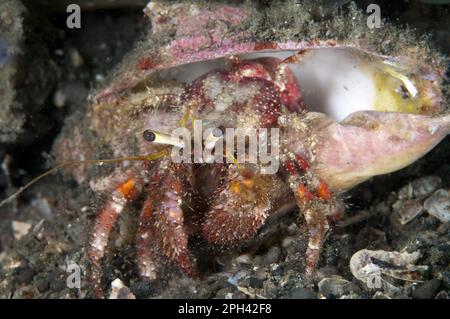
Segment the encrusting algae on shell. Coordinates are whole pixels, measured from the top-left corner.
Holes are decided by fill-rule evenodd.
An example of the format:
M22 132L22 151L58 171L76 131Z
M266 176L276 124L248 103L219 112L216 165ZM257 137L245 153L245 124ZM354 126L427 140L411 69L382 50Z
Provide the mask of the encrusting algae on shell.
M309 2L272 2L266 7L257 2L247 1L241 4L213 2L152 2L143 10L152 21L152 31L109 77L105 86L91 93L85 114L75 114L52 147L55 157L79 183L88 182L93 191L109 195L96 220L88 250L94 292L97 297L103 296L102 259L109 246L109 236L118 216L125 212L127 205L145 195L136 233L137 266L141 277L150 282L156 280L164 262L175 265L190 277L200 276L197 252L188 246L192 237L201 238L203 245L224 249L236 247L255 236L268 219L295 204L299 211L299 223L306 220L309 236L304 265L305 275L313 283L317 264L330 222L342 216L341 194L371 177L396 171L412 163L429 151L450 132L450 118L443 76L447 63L443 57L410 32L385 23L381 28L368 29L365 16L353 5L339 9L318 7ZM268 175L264 162L239 161L239 148L227 148L222 144L229 128L242 128L249 139L243 148L249 152L252 148L251 140L261 142L274 156L269 158L276 169ZM206 160L192 150L182 163L173 160L173 149L191 150L200 121L205 133L199 147L217 160ZM112 172L104 173L85 165L95 163L116 163ZM181 139L172 133L183 131L194 139ZM85 161L106 153L113 159ZM257 137L247 132L267 132ZM279 139L270 139L279 133Z

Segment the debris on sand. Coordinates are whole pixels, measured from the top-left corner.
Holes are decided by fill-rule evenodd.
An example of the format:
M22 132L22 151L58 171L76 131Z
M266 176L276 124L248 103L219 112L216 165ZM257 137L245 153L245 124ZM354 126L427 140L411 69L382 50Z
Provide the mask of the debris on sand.
M109 299L136 299L134 295L126 285L118 278L111 282L111 292L109 296Z
M444 189L439 189L431 196L424 202L424 206L427 212L431 215L437 218L442 222L445 223L450 221L450 192Z
M32 226L31 224L24 222L16 221L12 221L12 227L15 239L18 240L27 235Z
M350 269L354 277L366 284L369 289L377 289L384 288L384 290L393 291L397 290L395 286L388 281L390 279L396 279L401 281L416 282L420 282L421 272L427 270L427 266L414 265L422 255L417 251L412 253L404 252L377 250L376 251L364 249L355 253L350 260Z

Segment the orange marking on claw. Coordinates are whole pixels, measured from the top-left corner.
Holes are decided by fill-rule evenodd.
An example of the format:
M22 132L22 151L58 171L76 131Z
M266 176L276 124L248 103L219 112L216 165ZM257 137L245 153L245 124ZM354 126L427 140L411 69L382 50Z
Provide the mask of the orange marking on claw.
M308 190L306 186L302 184L301 184L297 186L297 192L299 199L303 202L307 202L313 199L313 197L312 193Z
M238 181L234 181L231 186L231 190L236 193L239 193L240 191L240 183Z
M119 186L117 190L127 199L133 197L133 196L135 192L135 181L132 179L130 179L128 180Z
M316 195L320 198L326 200L332 199L331 198L331 193L329 189L327 184L323 181L320 181L320 183L316 190Z
M248 188L252 188L254 185L254 180L250 178L242 180L242 184Z

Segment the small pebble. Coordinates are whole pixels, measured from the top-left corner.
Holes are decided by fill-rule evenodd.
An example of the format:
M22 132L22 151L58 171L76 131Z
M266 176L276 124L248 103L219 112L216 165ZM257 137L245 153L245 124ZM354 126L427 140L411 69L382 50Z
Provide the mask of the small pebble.
M153 286L144 281L138 281L130 284L130 289L133 294L138 298L147 298L153 294L154 292Z
M61 90L57 90L54 95L53 97L53 101L54 105L60 108L64 106L66 102L66 97L63 91Z
M242 254L244 255L241 255L236 258L235 257L235 262L241 264L251 264L253 259L251 255L247 254Z
M293 223L288 227L287 232L291 235L297 235L299 232L299 227L295 224L297 223Z
M413 200L408 200L402 201L398 200L393 206L394 209L398 208L392 216L394 223L397 222L402 226L408 223L418 216L423 211L423 207L420 203Z
M334 276L322 279L318 284L319 292L328 298L333 297L338 298L351 293L359 291L358 287L351 282L339 276Z
M286 249L287 248L292 245L295 241L295 238L291 237L287 237L283 239L282 243L282 247Z
M285 298L288 299L317 299L317 295L316 294L313 290L306 288L295 288L291 290L290 290L286 296Z
M61 57L64 56L64 50L62 49L57 49L52 52L57 56Z
M338 272L338 271L335 267L328 265L317 270L316 273L316 277L318 280L319 281L325 278L328 278L333 276L337 274Z
M414 190L413 195L413 196L417 198L419 197L426 196L430 194L440 186L442 182L442 179L438 176L427 176L420 178L413 182L417 184L413 185Z
M115 279L115 280L111 282L111 292L109 296L109 299L135 299L134 295L126 285L118 278Z
M420 284L416 287L416 288L412 293L412 297L418 299L430 299L434 297L436 293L439 289L441 285L441 281L437 279L433 279Z
M253 288L261 289L263 287L263 283L264 281L262 279L254 277L250 277L249 282L249 286Z
M66 281L67 277L67 273L63 272L59 270L56 270L49 275L50 286L50 290L53 292L57 292L67 288L67 284Z
M48 280L41 280L37 283L36 287L40 293L42 293L46 292L50 288L50 284Z
M232 294L234 290L232 287L226 287L221 289L216 292L216 298L222 299L226 298L229 293L232 297Z
M444 290L440 291L440 292L436 294L435 299L449 299L449 297L448 293Z
M398 195L400 199L412 198L416 198L429 195L441 185L442 181L439 176L425 176L412 181L409 183L398 192Z
M431 196L424 202L424 206L428 213L433 216L437 218L442 222L450 222L450 193L443 189L439 189Z
M240 291L236 291L231 295L233 296L229 299L248 299L248 295L247 295L244 293Z
M281 249L277 246L274 246L269 249L269 250L265 255L263 260L263 264L266 265L267 265L278 262L280 258L281 253Z
M97 73L99 74L95 74L95 78L96 82L100 82L104 81L105 77L104 75Z
M283 266L282 266L278 264L277 264L272 267L271 275L274 276L280 276L282 275L284 271Z
M255 271L254 275L256 278L264 280L267 278L267 272L265 268L259 268Z
M375 299L392 299L392 298L383 292L381 291L377 291L373 296L372 298Z
M29 230L30 230L32 225L29 223L17 221L12 221L12 227L15 239L18 240L19 240L23 237L28 234Z
M79 51L74 48L72 48L71 50L70 48L69 54L70 60L72 65L77 68L83 65L84 64L84 60Z
M10 26L13 22L13 18L12 18L10 13L8 12L2 12L0 16L0 19L2 23L6 26Z
M119 290L119 291L117 299L136 299L136 298L133 293L132 293L128 287L124 287Z
M271 280L265 280L263 284L263 295L267 298L278 298L279 296L279 290L276 284Z
M17 269L16 268L17 275L17 279L18 283L23 284L29 284L32 280L36 273L33 269L26 267L22 267Z

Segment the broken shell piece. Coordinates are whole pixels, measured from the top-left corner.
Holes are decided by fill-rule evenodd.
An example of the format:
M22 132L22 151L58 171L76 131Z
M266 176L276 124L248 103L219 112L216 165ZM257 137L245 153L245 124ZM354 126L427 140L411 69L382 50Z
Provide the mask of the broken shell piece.
M442 181L439 176L426 176L419 178L412 181L398 191L398 197L401 199L412 198L416 198L429 195L434 191L441 185Z
M364 249L357 252L351 257L350 264L351 271L354 277L366 284L368 288L383 288L391 291L394 286L386 281L386 277L406 281L419 282L420 272L428 269L428 266L416 266L415 264L421 255L418 251L411 253L404 252L402 253L394 251L391 252L380 250L375 251Z
M17 221L13 221L12 223L12 227L15 239L18 240L19 240L26 235L27 235L32 225L29 223Z
M428 213L433 216L439 219L440 221L445 223L450 221L450 192L444 189L439 189L431 196L424 202L424 206Z
M111 282L111 292L109 296L109 299L136 299L134 295L124 283L118 278Z
M318 284L319 292L328 298L328 296L341 297L350 294L355 291L355 285L351 282L347 280L340 276L332 276L327 278L323 278Z
M393 204L393 207L395 210L394 214L392 214L392 218L391 220L395 226L398 222L402 226L408 223L418 216L424 210L421 204L414 200L410 200L402 201L400 200Z
M253 259L254 258L250 255L248 254L245 254L238 256L235 260L236 263L241 264L251 264Z

